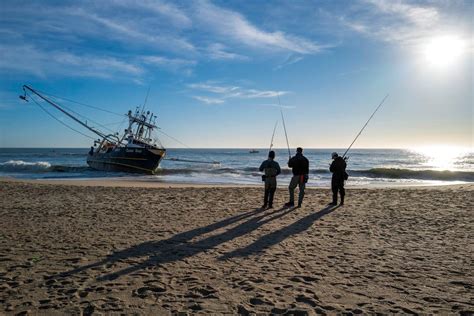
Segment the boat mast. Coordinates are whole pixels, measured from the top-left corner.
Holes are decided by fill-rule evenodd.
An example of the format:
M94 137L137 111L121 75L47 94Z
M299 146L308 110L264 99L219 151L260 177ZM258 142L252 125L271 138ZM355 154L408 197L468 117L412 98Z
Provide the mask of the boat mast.
M39 97L46 102L60 111L65 114L72 119L92 132L98 135L103 138L113 142L116 140L112 140L108 137L111 135L106 135L99 131L89 126L85 123L78 119L74 116L68 112L61 108L61 107L42 95L38 92L32 88L27 85L23 85L23 90L26 92L27 89Z

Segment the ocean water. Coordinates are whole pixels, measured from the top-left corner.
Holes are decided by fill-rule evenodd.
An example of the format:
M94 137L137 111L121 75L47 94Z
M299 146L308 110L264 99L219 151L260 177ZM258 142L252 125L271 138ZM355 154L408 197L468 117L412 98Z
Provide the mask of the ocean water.
M250 153L248 149L168 149L167 158L220 163L203 163L168 160L162 161L158 174L152 176L115 172L104 172L91 169L86 165L87 148L64 149L52 148L16 149L0 148L0 177L11 177L25 179L76 179L109 178L134 179L146 181L221 184L261 184L259 168L261 162L266 159L268 149L259 149L259 153ZM396 149L354 149L349 153L348 168L349 178L347 185L355 186L380 185L417 185L474 182L474 155L473 151L451 152L445 150L419 151ZM343 150L331 149L307 149L303 152L310 162L310 174L308 186L329 186L331 175L328 168L331 161L330 156L332 151L343 152ZM286 149L276 149L276 159L282 167L282 174L278 177L279 185L288 185L292 171L287 167L288 153Z

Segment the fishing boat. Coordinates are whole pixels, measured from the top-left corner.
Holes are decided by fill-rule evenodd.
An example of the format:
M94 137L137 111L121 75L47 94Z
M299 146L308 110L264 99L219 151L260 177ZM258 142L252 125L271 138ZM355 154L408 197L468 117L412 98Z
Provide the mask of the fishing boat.
M248 152L252 154L255 153L260 153L258 152L260 151L253 149Z
M134 114L130 110L127 115L129 119L129 125L120 138L115 135L107 135L100 141L94 142L95 147L91 148L87 158L87 163L92 169L107 171L119 171L150 174L155 174L162 159L165 157L166 149L156 144L150 136L153 130L158 127L151 121L156 117L151 113L137 110Z
M155 174L159 168L159 164L166 154L166 149L152 138L152 134L153 130L158 128L156 125L156 116L143 108L137 108L134 113L130 110L126 115L128 118L128 126L120 136L119 132L107 134L81 120L59 105L29 86L25 85L23 87L25 94L19 97L27 102L27 95L31 92L87 129L100 137L100 138L94 141L88 154L87 159L87 164L94 169L104 171L116 171L147 174ZM44 110L45 110L38 102L37 104Z

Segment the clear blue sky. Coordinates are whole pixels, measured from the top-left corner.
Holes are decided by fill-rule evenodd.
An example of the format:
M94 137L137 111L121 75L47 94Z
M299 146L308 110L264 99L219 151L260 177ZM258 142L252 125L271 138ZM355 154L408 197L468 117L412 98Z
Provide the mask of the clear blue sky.
M111 1L2 1L0 13L0 147L89 147L90 140L63 127L31 102L25 103L18 99L23 83L53 94L123 113L143 103L147 90L151 88L148 104L158 115L158 123L164 131L192 147L268 147L275 120L280 118L277 95L283 105L291 145L307 147L346 147L385 94L390 92L390 97L358 142L355 147L409 147L439 144L465 146L473 146L473 1L402 1L380 0L330 1L193 1L115 0ZM76 106L75 110L105 124L120 121L118 117ZM277 147L286 147L281 122L274 141ZM162 135L163 144L170 147L181 147L178 143Z

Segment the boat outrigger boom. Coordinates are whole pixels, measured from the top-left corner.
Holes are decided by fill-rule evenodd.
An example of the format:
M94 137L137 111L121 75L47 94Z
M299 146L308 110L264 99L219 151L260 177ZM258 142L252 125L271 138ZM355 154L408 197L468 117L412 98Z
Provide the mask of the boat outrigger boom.
M129 122L128 126L124 131L123 135L119 138L119 133L107 134L89 125L67 111L58 104L29 86L24 85L23 88L25 94L19 97L27 102L27 95L31 93L37 96L79 124L100 137L100 139L94 141L94 146L92 146L87 158L87 163L91 168L104 171L120 171L136 173L155 174L161 161L166 156L166 149L159 145L153 140L152 135L153 130L158 128L156 125L156 116L149 111L141 110L137 108L135 112L128 111L127 115ZM32 98L40 107L44 110L42 106Z

